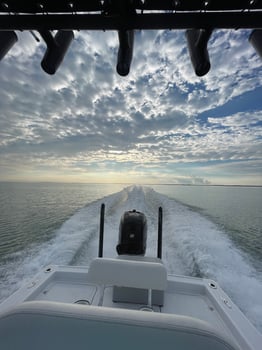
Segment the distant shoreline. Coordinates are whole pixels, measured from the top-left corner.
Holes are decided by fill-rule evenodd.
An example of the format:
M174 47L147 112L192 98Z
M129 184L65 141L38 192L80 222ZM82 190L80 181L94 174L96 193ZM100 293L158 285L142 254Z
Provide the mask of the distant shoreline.
M45 181L14 181L2 180L4 181L0 181L0 183L5 184L3 183L32 184L50 184L81 185L124 185L128 186L132 185L145 186L182 186L203 187L262 187L262 185L252 185L230 184L202 184L174 183L141 183L143 184L137 183L123 183L119 182L115 183L93 182L67 182Z

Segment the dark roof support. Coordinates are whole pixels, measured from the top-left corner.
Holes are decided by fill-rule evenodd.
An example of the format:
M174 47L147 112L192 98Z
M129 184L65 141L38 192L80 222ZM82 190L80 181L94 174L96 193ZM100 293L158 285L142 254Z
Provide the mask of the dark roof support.
M34 14L0 14L0 30L57 30L61 29L66 30L106 30L159 29L188 29L193 28L198 29L211 27L216 28L234 29L245 28L262 29L262 11L256 11L242 12L238 11L218 12L187 12L131 14L125 17L125 21L120 15L104 16L101 14L47 14L42 15Z

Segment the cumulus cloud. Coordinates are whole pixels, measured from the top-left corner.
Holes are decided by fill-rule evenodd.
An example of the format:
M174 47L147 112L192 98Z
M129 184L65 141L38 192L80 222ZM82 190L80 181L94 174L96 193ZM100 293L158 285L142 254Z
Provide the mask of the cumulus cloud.
M76 32L76 37L60 69L55 76L48 76L39 67L45 48L43 43L37 45L28 33L21 33L17 45L1 63L0 88L1 117L0 122L0 167L5 179L18 167L40 171L40 164L53 171L57 166L66 171L82 168L87 172L91 169L99 170L94 164L103 164L103 171L115 170L115 163L131 171L142 165L146 175L146 165L157 164L156 176L163 172L175 171L172 164L195 164L199 162L248 160L261 159L261 104L259 100L255 106L246 107L245 111L240 110L232 115L220 110L230 101L237 106L238 100L247 93L257 94L262 85L261 62L247 42L248 31L218 31L213 34L209 45L212 68L207 76L199 78L194 75L185 43L184 33L180 31L144 31L136 33L134 57L130 75L126 78L118 76L115 71L117 52L117 33L110 32ZM195 178L203 178L198 174L194 174Z

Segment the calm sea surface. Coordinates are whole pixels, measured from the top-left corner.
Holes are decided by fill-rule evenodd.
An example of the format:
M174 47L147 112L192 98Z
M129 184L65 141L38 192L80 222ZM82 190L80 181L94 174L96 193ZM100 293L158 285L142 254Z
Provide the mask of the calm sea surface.
M124 186L116 185L73 184L43 183L0 183L0 262L7 255L14 252L22 250L32 243L38 243L49 240L56 232L56 230L80 208L98 199L110 194L121 190Z
M92 258L97 255L97 243L99 220L99 209L102 202L106 202L106 229L108 237L105 249L109 256L115 255L114 247L117 239L120 216L125 210L136 209L144 212L148 219L149 234L148 254L155 254L155 233L157 225L157 215L158 205L164 208L164 232L163 259L170 273L176 273L207 277L217 280L257 328L262 332L262 305L261 301L262 287L262 187L160 185L140 186L132 186L117 184L68 184L46 183L2 183L0 189L0 302L21 286L23 280L30 278L48 263L78 265L88 264ZM245 295L247 288L249 297Z
M39 243L50 239L61 225L80 208L92 202L121 190L127 186L119 184L71 184L49 183L0 183L0 262L6 255L23 249L32 243ZM254 259L258 266L262 266L262 187L214 186L151 185L153 189L188 206L191 210L200 212L222 227L231 239Z

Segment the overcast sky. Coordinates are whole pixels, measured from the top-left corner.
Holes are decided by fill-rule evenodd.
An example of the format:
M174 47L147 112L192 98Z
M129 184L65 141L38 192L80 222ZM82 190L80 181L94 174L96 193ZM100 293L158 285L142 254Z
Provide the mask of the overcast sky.
M134 55L130 74L126 77L119 77L115 70L117 51L117 32L75 32L75 38L59 70L53 77L43 72L40 65L45 49L45 44L36 42L28 32L18 33L19 40L10 52L0 63L0 180L7 181L113 182L134 183L170 183L262 185L262 62L248 41L249 31L214 31L209 43L209 50L212 68L208 75L202 78L195 77L186 46L184 31L138 31L135 35Z

